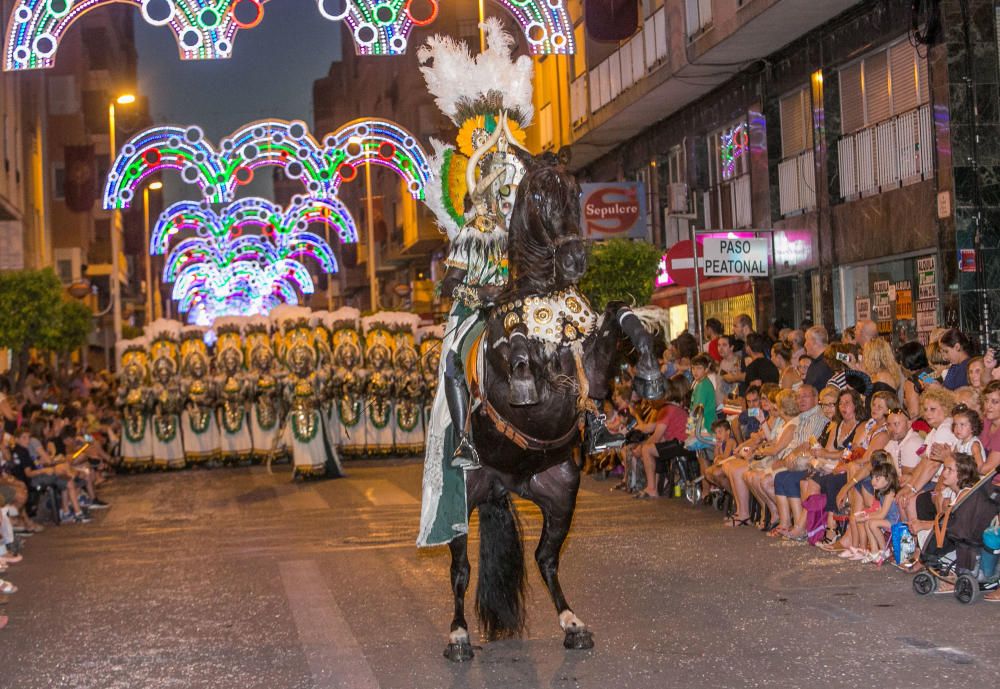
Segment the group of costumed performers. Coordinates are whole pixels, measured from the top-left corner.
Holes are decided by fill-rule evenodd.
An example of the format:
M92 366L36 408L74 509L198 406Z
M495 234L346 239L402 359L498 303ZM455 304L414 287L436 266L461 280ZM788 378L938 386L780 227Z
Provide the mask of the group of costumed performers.
M488 49L473 58L467 46L445 36L433 36L418 54L427 86L441 110L459 129L456 147L433 140L432 176L427 203L450 240L446 274L441 284L441 293L453 300L446 327L440 363L439 381L427 427L419 547L446 543L468 531L464 472L480 468L478 457L467 428L470 400L464 369L465 354L485 327L485 312L499 294L508 279L507 248L508 225L519 183L525 173L524 130L532 120L532 63L529 57L511 58L513 38L503 30L500 20L490 19L482 24Z
M253 460L271 462L290 457L296 478L344 476L340 456L407 455L423 453L425 426L436 380L442 333L440 326L419 327L419 315L384 311L362 319L357 309L346 307L330 313L294 306L278 306L267 316L218 318L209 329L160 318L149 325L143 337L118 343L119 379L118 403L123 422L122 461L127 469L175 469L207 463L238 463Z

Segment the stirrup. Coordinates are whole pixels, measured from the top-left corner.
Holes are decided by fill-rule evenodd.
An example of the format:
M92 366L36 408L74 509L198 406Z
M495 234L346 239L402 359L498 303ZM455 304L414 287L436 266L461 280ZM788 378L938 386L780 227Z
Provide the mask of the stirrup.
M451 461L451 466L468 471L479 469L481 465L477 451L466 434L460 435L460 441Z

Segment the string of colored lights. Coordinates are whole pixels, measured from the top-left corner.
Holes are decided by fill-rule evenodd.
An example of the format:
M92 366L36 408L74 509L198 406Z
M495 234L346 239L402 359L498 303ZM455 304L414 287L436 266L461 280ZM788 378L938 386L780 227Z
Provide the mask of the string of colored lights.
M722 175L725 180L733 176L737 159L749 151L749 138L746 125L742 123L720 135L720 160L722 168Z
M220 153L205 138L201 128L156 127L137 134L123 146L109 173L103 199L105 209L129 207L145 177L166 169L178 170L184 183L199 185L205 202L226 203L234 198L237 188L250 183L257 167L268 165L282 167L288 177L300 181L309 195L315 198L334 198L340 184L356 179L359 166L368 161L392 170L405 180L412 197L422 201L430 175L430 167L426 153L413 135L388 119L371 118L352 121L324 138L322 147L303 123L278 120L264 120L248 124L222 141Z
M265 0L21 0L13 6L8 22L4 69L10 71L53 67L60 41L73 23L88 12L112 3L124 3L137 7L145 21L154 26L167 26L175 36L181 60L219 59L231 56L234 36L238 29L256 27L263 18Z

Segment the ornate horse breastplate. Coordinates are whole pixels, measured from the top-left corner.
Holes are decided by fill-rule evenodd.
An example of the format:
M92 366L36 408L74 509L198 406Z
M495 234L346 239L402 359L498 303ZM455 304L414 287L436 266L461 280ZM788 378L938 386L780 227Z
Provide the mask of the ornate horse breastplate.
M559 346L572 344L586 338L596 328L597 316L586 298L574 288L539 296L532 296L501 305L500 310L505 329L508 333L521 322L527 326L529 338Z

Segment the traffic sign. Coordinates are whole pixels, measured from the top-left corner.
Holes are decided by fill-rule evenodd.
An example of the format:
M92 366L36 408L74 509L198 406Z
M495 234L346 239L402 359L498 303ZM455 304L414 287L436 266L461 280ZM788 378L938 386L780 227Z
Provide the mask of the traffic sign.
M670 276L676 284L688 287L695 287L695 267L692 240L683 240L674 244L668 251L665 257L666 269ZM698 277L699 281L707 279L704 272L704 252L702 246L699 242L698 247L699 264L698 268L699 272Z

